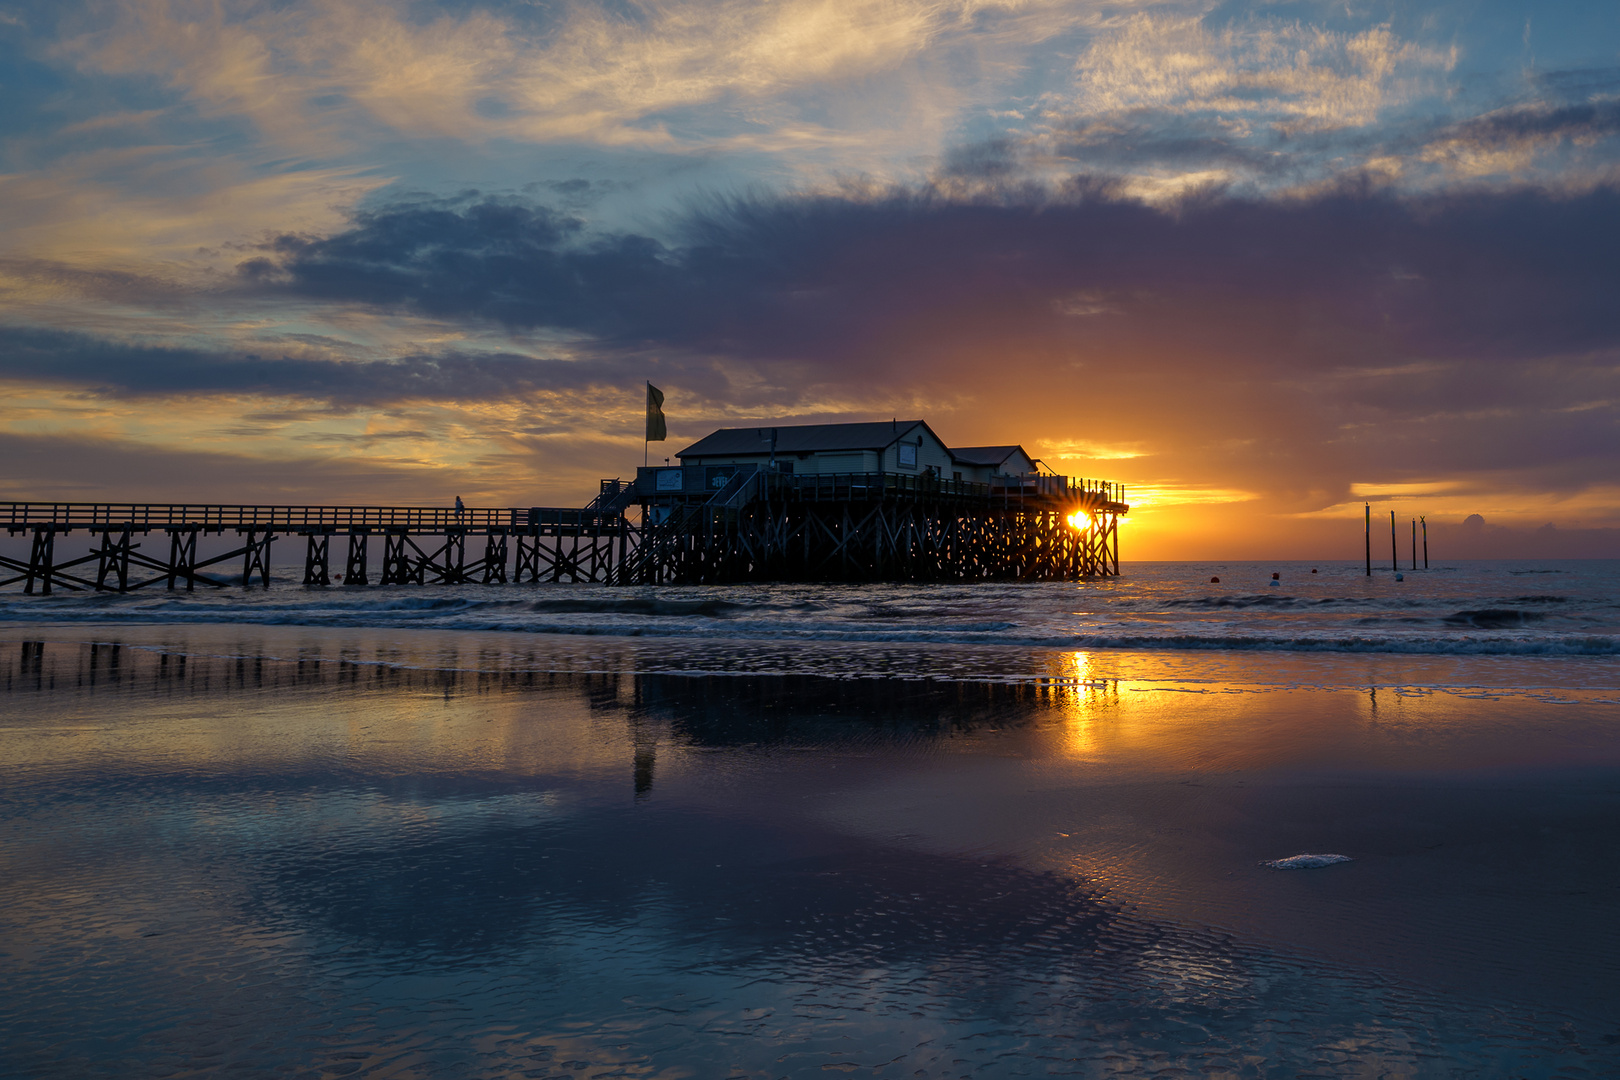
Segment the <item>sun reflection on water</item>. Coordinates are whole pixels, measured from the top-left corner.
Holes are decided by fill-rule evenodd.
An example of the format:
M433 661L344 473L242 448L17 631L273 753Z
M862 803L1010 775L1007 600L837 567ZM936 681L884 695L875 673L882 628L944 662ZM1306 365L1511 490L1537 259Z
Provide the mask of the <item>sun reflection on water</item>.
M1100 754L1099 725L1119 707L1120 696L1119 679L1102 676L1091 655L1083 650L1056 654L1050 673L1037 681L1041 694L1061 715L1062 749L1068 756L1091 757Z

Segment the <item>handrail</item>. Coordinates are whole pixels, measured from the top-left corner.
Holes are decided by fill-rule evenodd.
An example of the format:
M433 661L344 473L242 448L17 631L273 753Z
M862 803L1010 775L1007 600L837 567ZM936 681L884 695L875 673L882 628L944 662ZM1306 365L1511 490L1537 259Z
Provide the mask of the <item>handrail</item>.
M526 507L509 508L249 505L155 503L0 502L0 528L130 528L139 531L174 528L237 529L403 528L417 530L527 528L541 523L599 527L622 519L622 503L629 497L650 495L618 480L606 481L593 504L583 509ZM740 470L704 501L714 508L733 508L748 500L744 496L767 487L838 497L838 493L908 492L981 497L1022 497L1022 492L1123 506L1125 495L1124 485L1103 481L1062 477L1031 477L1031 484L993 485L892 472L817 474L772 472L757 468Z
M731 476L725 485L716 491L707 502L707 506L714 509L734 509L749 501L743 496L751 496L756 481L763 473L757 466L751 467L744 466Z
M245 505L28 502L0 502L0 527L117 528L128 526L136 530L196 527L206 529L303 529L327 527L348 528L356 527L430 529L527 527L534 519L533 508L492 508L340 506L269 506ZM566 513L581 514L581 510L569 508Z

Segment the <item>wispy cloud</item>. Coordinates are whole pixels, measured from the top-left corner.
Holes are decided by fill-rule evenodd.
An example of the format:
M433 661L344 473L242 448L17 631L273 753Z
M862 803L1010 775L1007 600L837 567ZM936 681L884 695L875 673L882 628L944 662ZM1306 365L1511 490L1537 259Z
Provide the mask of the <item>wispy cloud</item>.
M1052 106L1074 115L1101 117L1143 111L1220 113L1230 130L1241 134L1251 126L1267 125L1287 135L1371 124L1386 110L1433 86L1433 77L1454 65L1456 53L1399 40L1386 24L1350 34L1301 24L1259 19L1215 31L1201 18L1164 17L1143 13L1131 17L1096 41L1076 62L1077 83L1071 95L1053 98Z
M735 121L717 137L733 137L762 104L782 111L794 96L819 86L846 94L850 83L888 76L927 53L949 46L994 52L1043 40L1084 20L1090 7L1047 0L707 0L670 0L617 7L581 2L563 5L552 18L538 19L474 9L464 14L414 19L412 6L387 0L307 0L270 6L225 0L130 0L106 7L103 25L79 34L64 48L90 70L161 77L209 115L241 115L283 145L329 150L358 110L370 121L412 136L674 146L717 138L713 120L681 125L672 114L701 105L732 113ZM903 79L886 90L896 102L910 93ZM799 124L805 136L820 126L835 138L834 127ZM952 84L930 79L933 93ZM993 61L976 78L994 77Z

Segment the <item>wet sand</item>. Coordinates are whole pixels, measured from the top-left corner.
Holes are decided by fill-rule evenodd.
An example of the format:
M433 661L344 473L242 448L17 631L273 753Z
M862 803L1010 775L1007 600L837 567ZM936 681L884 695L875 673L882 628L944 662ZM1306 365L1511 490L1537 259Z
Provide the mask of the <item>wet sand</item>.
M730 676L724 644L260 628L56 628L9 628L0 650L0 1024L9 1072L26 1077L240 1075L791 1077L847 1072L884 1077L1179 1075L1612 1075L1620 1066L1620 720L1612 661L1571 666L1369 657L1344 659L931 649L924 657L736 645ZM1259 864L1303 852L1342 852L1352 863L1279 872Z

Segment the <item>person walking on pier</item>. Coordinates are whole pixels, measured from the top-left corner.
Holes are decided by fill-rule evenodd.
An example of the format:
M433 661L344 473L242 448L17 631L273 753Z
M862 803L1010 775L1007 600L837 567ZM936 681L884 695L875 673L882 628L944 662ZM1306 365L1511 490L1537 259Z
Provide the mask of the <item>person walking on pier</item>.
M455 515L458 523L463 519L465 508L463 501L459 495L455 499Z

